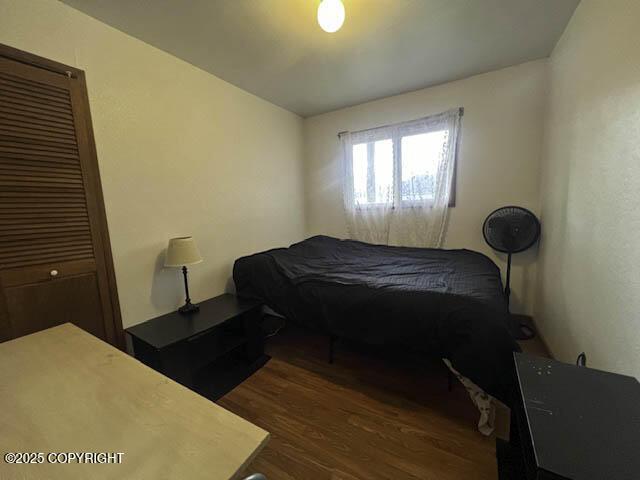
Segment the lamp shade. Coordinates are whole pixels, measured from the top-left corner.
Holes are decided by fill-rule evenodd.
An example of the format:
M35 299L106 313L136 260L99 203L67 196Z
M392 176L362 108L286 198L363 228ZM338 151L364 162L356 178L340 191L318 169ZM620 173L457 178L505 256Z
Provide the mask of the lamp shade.
M203 261L194 239L191 237L180 237L170 239L165 259L165 267L178 267L195 264L199 263Z

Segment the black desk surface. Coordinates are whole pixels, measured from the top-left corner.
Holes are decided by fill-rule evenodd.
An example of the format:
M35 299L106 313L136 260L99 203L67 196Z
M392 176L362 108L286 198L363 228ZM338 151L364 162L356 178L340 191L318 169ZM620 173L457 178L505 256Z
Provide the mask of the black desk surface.
M194 312L187 314L182 314L178 312L172 312L131 327L125 330L131 335L158 349L164 348L209 330L239 315L261 306L260 303L240 299L234 295L224 294L198 303L200 308L198 312Z
M515 358L517 373L538 468L572 480L640 480L640 385L635 378L562 363L554 360L516 353Z

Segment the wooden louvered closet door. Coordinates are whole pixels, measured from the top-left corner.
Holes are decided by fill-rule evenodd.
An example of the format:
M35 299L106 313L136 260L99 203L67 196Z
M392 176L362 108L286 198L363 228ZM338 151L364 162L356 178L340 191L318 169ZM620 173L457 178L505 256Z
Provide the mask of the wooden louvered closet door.
M69 321L112 344L120 345L122 328L119 313L107 230L83 73L3 46L0 50L0 288L0 341L21 336Z

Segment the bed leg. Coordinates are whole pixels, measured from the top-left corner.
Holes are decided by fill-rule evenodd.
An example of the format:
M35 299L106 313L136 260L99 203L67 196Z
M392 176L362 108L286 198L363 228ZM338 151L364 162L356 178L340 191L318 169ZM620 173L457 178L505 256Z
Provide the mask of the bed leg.
M329 364L333 364L334 360L334 352L335 342L337 337L333 335L330 335L329 342L329 356L328 360Z

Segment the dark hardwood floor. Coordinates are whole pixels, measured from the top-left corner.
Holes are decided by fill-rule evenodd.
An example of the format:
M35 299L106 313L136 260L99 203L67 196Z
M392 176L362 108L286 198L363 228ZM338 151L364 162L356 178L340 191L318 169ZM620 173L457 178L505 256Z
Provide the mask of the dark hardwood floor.
M338 480L393 479L474 480L497 479L494 439L482 436L476 429L478 414L463 387L457 383L451 393L447 389L447 369L440 360L427 361L351 344L338 344L334 364L327 364L328 338L289 326L268 341L267 351L273 357L264 367L218 402L222 406L270 432L272 438L247 471L264 473L269 480ZM536 341L529 341L526 350L543 351Z

